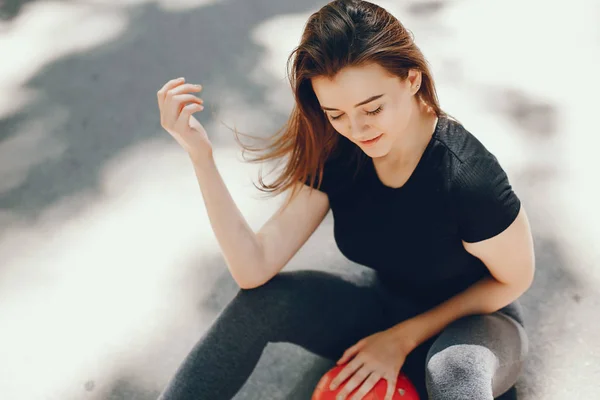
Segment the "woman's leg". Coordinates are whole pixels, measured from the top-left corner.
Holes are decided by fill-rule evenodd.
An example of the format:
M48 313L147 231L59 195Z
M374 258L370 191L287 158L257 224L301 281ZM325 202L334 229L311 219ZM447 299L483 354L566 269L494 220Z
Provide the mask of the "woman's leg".
M296 344L314 353L333 360L340 358L344 351L362 338L384 329L385 323L385 301L377 281L356 284L330 272L304 271L282 272L260 287L248 290L240 290L188 355L161 396L160 400L230 399L238 392L254 369L265 347L268 342L286 342Z
M528 338L522 325L513 318L502 312L497 312L492 314L468 316L460 319L449 325L436 339L429 350L426 360L426 382L429 399L436 400L492 400L509 390L516 382L521 371L523 363L528 351Z

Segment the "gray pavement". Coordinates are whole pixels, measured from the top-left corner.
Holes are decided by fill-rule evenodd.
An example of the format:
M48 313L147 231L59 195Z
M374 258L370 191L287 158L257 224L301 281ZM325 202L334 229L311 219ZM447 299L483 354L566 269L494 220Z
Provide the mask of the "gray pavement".
M159 124L155 93L166 80L181 76L203 85L207 109L200 117L213 141L220 170L245 217L255 229L268 219L282 199L262 199L251 183L259 166L244 164L227 126L267 136L283 125L292 102L285 78L285 59L298 41L306 17L326 2L279 0L149 0L11 1L0 3L0 353L0 398L14 400L154 400L195 342L234 295L237 288L227 270L211 230L189 159ZM530 357L518 387L519 399L600 399L600 293L600 224L597 152L599 142L595 94L599 92L600 41L599 4L593 0L545 1L543 0L378 1L406 23L431 64L443 107L458 118L498 156L528 211L535 237L537 268L535 284L523 298L531 341ZM329 363L293 345L268 345L253 375L235 399L306 399ZM341 271L351 279L369 277L370 270L344 260L335 247L330 216L285 269L320 269Z

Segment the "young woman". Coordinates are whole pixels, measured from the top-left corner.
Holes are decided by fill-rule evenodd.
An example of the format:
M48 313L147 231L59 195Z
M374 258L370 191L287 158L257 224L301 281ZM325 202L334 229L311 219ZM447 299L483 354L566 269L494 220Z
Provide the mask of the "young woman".
M157 92L162 125L190 155L214 231L232 275L241 289L190 353L162 394L161 400L231 399L251 374L268 342L291 342L346 366L333 384L345 386L340 398L346 399L354 389L360 388L352 400L361 399L381 378L388 381L386 400L390 400L401 367L417 386L423 399L470 400L494 399L514 387L529 347L518 299L530 286L534 276L534 254L530 229L524 208L495 156L459 122L449 117L440 107L427 61L402 24L384 9L363 0L334 0L309 17L300 45L291 53L290 79L296 102L288 123L255 161L286 160L281 173L271 185L261 181L261 190L289 194L288 200L257 233L253 232L234 203L216 168L205 129L191 114L203 110L202 100L192 94L202 89L181 79L170 81ZM312 271L279 272L318 227L330 208L333 214L335 241L346 258L373 269L378 279L358 284L331 273Z

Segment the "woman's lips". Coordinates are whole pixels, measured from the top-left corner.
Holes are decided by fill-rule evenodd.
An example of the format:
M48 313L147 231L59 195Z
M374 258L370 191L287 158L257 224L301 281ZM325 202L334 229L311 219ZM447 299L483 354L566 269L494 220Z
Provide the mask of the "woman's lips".
M376 137L372 139L364 141L360 141L361 144L367 146L375 144L381 138L383 134L381 134Z

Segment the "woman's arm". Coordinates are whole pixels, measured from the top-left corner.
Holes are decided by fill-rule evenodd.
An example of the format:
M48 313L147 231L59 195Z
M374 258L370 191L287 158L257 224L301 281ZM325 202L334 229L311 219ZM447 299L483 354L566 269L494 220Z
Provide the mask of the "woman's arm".
M467 251L482 260L489 270L492 276L481 280L462 292L436 307L405 322L413 326L416 333L415 342L410 345L414 348L440 332L453 321L468 315L493 313L509 304L518 298L531 286L534 277L535 265L533 241L528 218L522 205L518 215L512 224L503 232L491 238L475 243L462 242Z
M256 234L250 227L232 198L211 156L197 159L192 158L193 164L212 228L214 232L227 264L228 268L234 279L241 288L248 289L264 284L279 272L311 235L322 221L329 210L328 195L303 185L299 192L286 208L280 208L263 226Z
M192 161L208 214L211 225L234 280L243 288L252 288L265 283L281 270L313 232L323 219L329 208L328 196L323 193L302 185L300 192L285 209L281 208L262 228L258 234L252 230L234 202L214 162L212 146L203 125L192 115L203 110L203 100L193 95L201 91L201 85L186 84L184 78L169 80L157 93L157 99L160 112L161 125L188 153Z

